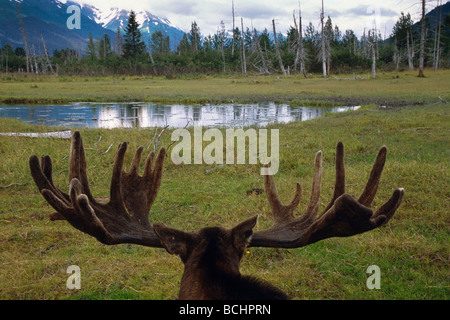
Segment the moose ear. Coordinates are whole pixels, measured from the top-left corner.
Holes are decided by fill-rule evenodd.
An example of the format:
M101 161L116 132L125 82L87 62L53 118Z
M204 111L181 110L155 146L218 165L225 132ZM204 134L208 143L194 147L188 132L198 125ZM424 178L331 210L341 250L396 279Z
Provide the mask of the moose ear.
M252 234L253 234L253 229L257 223L258 215L255 216L244 221L239 224L232 229L232 233L234 244L235 247L240 251L244 251L244 250L250 242Z
M188 255L191 250L190 250L195 243L195 235L192 233L183 232L183 231L165 226L163 223L153 223L153 229L160 240L165 249L171 254L179 255L184 263L187 259Z

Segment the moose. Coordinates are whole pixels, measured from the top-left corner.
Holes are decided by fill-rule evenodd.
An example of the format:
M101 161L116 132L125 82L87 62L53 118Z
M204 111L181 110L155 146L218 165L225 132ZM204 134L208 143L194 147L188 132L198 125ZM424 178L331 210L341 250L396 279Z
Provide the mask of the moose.
M272 175L264 176L264 185L274 222L269 229L254 231L259 216L251 217L230 229L219 227L208 227L192 232L178 230L157 222L150 224L149 214L161 184L166 149L161 148L157 155L152 151L146 158L143 175L138 174L144 148L137 148L129 172L123 171L124 159L128 143L119 144L114 161L110 187L110 197L107 203L98 201L93 195L89 186L85 153L80 132L76 131L72 136L69 163L69 188L67 193L55 186L52 176L52 159L47 155L40 157L33 155L29 158L30 172L43 198L57 211L50 215L50 220L66 220L75 228L95 238L106 246L128 243L157 248L165 248L169 254L179 255L185 266L178 297L182 300L199 299L289 299L285 293L270 284L248 276L241 275L239 265L247 247L288 248L299 248L330 237L348 237L375 229L387 223L392 217L401 203L405 191L401 188L396 189L389 200L374 212L370 207L377 191L386 158L386 147L382 147L377 156L367 183L360 197L356 199L345 192L344 146L341 142L337 145L335 163L336 170L333 196L326 208L319 214L322 171L322 151L316 152L311 194L305 213L296 218L293 214L299 204L302 190L298 182L291 203L282 204Z

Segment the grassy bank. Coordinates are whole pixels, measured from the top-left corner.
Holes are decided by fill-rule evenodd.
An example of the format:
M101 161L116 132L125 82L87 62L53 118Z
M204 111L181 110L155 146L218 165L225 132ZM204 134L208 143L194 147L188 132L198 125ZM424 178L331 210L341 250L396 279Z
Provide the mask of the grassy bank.
M397 105L420 104L441 101L439 97L450 102L450 90L448 85L450 77L450 70L436 71L426 70L427 79L418 78L416 72L386 73L379 73L376 80L370 78L368 74L332 76L326 79L316 76L312 76L306 79L298 76L285 77L275 76L258 76L254 77L193 75L169 79L162 77L95 77L47 76L1 75L0 80L0 104L42 104L53 103L58 104L74 102L119 102L138 101L168 103L219 103L226 102L283 101L298 105L326 102L336 104L362 104L373 103L381 105Z
M388 146L387 162L374 205L376 209L388 199L395 188L404 187L406 192L402 205L387 226L350 238L331 238L303 248L290 250L251 248L244 258L241 269L243 274L250 274L274 283L295 299L449 299L448 265L449 253L449 133L450 125L448 104L431 103L441 98L449 100L448 73L440 73L423 81L411 75L402 74L400 79L365 80L356 82L316 79L310 81L282 79L278 82L269 77L260 79L260 83L249 83L253 79L198 79L189 84L190 93L178 91L172 80L154 79L113 81L100 78L99 83L77 79L66 83L59 80L36 82L36 91L28 79L21 83L2 81L0 95L5 103L5 95L35 99L72 99L81 93L79 100L95 99L116 100L131 91L135 100L149 99L153 95L175 100L178 96L250 99L277 95L298 100L298 92L305 92L305 97L320 99L333 96L349 99L385 99L411 104L393 109L366 106L357 111L330 115L313 121L269 126L280 130L280 170L275 177L281 198L286 202L293 194L295 183L299 180L304 190L300 209L304 210L309 194L315 151L324 151L324 174L322 186L322 207L331 196L334 177L334 156L336 143L341 140L346 147L347 192L357 195L362 191L379 147ZM49 222L48 215L52 210L38 193L29 173L28 157L33 154L47 154L52 155L56 184L66 189L69 141L0 136L0 299L173 299L177 294L183 268L181 261L163 250L130 245L106 246L74 229L64 222ZM185 230L220 224L228 227L256 213L261 214L257 229L270 225L270 208L264 195L247 196L246 191L254 187L263 188L263 181L257 165L227 165L223 167L204 165L174 165L168 158L160 192L151 212L151 219ZM84 144L87 149L88 173L94 195L107 197L115 147L122 141L130 141L125 164L130 164L133 152L138 145L148 146L154 135L154 129L82 129ZM46 131L50 128L29 126L14 120L0 119L0 131ZM66 288L68 265L78 265L81 269L82 289L71 291ZM366 268L377 264L381 270L381 290L368 290ZM169 131L162 136L161 146L170 145ZM445 76L448 84L437 81Z

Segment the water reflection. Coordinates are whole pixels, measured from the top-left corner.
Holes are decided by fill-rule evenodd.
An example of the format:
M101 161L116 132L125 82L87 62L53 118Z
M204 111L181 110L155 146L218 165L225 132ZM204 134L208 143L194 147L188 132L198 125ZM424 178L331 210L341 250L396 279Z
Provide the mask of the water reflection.
M32 124L42 124L52 126L73 127L110 128L126 128L137 127L141 128L169 126L175 128L197 125L207 127L229 127L264 126L273 122L285 123L293 121L303 121L312 119L322 116L327 112L339 112L358 109L360 107L337 107L331 108L297 107L293 108L286 104L267 103L263 104L232 104L197 106L179 105L166 105L135 103L105 103L99 104L75 103L70 105L24 106L0 106L0 117L16 118Z

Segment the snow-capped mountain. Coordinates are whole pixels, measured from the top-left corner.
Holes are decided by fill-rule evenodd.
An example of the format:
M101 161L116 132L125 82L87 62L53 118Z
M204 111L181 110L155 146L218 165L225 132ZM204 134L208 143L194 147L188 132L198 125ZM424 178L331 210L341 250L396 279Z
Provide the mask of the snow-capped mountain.
M183 37L184 32L171 23L168 19L159 17L147 11L135 12L136 16L136 20L140 26L140 30L143 35L143 38L146 43L153 32L160 31L169 37L172 50L174 50ZM126 26L129 18L130 11L115 7L108 10L101 10L92 5L82 4L81 13L104 28L117 32L118 28L121 28L122 32ZM71 3L76 4L76 3L68 1L67 4Z
M89 5L84 5L74 1L56 0L0 0L0 46L8 43L15 47L24 45L23 38L15 4L18 3L29 46L34 46L36 52L42 49L41 33L45 40L48 51L52 53L55 49L71 48L83 52L88 41L89 33L93 35L94 39L100 38L107 33L111 39L115 38L118 27L124 28L128 22L129 11L114 8L105 11ZM146 11L136 13L138 23L143 34L143 39L147 44L151 34L156 31L160 31L169 36L171 46L174 50L182 38L184 32L174 26L166 19L162 19ZM81 29L68 29L67 21L71 14L66 12L69 5L78 5L81 9Z
M55 0L0 0L0 42L2 46L7 43L15 47L24 47L24 43L21 26L19 22L16 4L17 3L19 7L30 50L34 50L38 54L43 51L42 37L45 40L47 50L51 54L56 49L60 49L71 48L78 52L83 52L90 32L94 38L99 38L106 34L113 38L115 33L110 30L102 28L102 26L82 15L80 16L81 24L81 29L69 29L67 26L67 21L71 15L67 10L67 5L61 1Z

